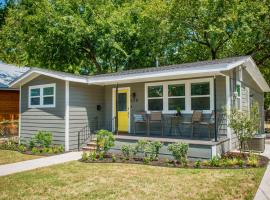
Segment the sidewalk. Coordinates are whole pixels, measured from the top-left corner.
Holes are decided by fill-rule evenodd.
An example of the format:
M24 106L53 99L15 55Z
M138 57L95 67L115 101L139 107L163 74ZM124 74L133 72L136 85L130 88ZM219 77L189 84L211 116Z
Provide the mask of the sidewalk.
M82 152L70 152L68 153L64 153L64 154L47 157L30 160L14 163L4 165L0 165L0 176L3 176L15 173L26 171L48 166L59 164L66 162L73 161L80 159L81 157Z
M261 182L257 192L255 196L254 200L270 200L270 164L268 164L268 166ZM266 157L270 158L270 144L266 144L266 148L264 153L262 155L266 156Z

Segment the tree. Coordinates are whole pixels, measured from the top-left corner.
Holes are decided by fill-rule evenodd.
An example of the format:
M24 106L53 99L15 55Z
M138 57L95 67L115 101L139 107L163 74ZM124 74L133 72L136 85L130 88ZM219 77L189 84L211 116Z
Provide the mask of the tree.
M229 117L229 127L231 127L236 135L238 139L239 143L239 149L242 150L242 149L249 139L251 139L254 135L258 133L259 128L260 124L259 113L258 109L259 109L257 104L254 104L251 109L251 113L247 112L240 111L234 108L230 113L228 117Z

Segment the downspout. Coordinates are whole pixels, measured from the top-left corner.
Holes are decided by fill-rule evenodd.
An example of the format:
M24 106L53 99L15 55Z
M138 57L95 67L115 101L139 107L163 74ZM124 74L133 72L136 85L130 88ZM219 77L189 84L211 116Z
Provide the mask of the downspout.
M214 76L214 113L215 127L214 131L215 141L216 142L218 141L217 136L217 130L218 126L217 121L217 102L216 87L216 76Z

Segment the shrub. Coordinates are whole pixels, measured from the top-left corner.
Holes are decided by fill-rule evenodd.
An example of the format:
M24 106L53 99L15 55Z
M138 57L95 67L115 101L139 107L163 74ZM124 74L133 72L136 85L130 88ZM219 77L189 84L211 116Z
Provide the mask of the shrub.
M159 151L162 146L162 143L158 141L153 141L151 142L147 142L147 144L145 146L144 150L145 156L150 158L150 160L158 159Z
M53 146L53 152L54 154L58 154L59 152L59 147L57 146Z
M202 163L200 162L202 161L199 160L195 161L194 166L196 168L200 168Z
M237 109L232 109L232 110L229 116L229 124L230 128L232 128L238 139L239 143L239 148L242 152L242 149L245 145L249 139L250 139L258 132L260 125L260 121L258 109L258 104L254 104L250 112L246 112L240 111Z
M104 151L106 154L110 149L110 148L114 146L114 143L115 139L113 133L109 131L105 130L99 130L97 133L97 147L98 151Z
M121 147L121 151L125 159L129 159L131 155L134 151L134 148L130 145L124 145Z
M99 160L103 160L105 155L105 153L103 152L99 152L98 156Z
M112 162L116 162L116 157L113 153L112 158Z
M25 152L27 149L25 145L22 144L18 146L18 150L21 152Z
M48 148L48 153L51 154L55 153L53 152L53 148L51 147Z
M170 144L168 147L168 149L172 154L175 159L181 164L183 165L187 163L187 156L188 148L188 144L182 143L177 142L177 143Z
M254 154L250 154L249 158L248 156L247 164L250 166L254 167L258 167L259 165L259 163L258 156Z
M136 148L137 152L144 152L145 146L147 145L148 141L144 140L138 140L138 141L135 148Z
M143 160L144 165L145 164L149 164L151 160L150 157L144 157Z
M239 167L243 167L245 163L244 160L240 159L241 158L237 158L237 164Z
M209 160L209 162L210 166L215 167L219 167L221 164L221 160L216 156L215 156Z
M89 155L85 152L83 152L81 160L83 161L87 161L89 157Z
M32 153L34 154L38 154L40 152L38 148L37 147L33 147L31 150Z
M47 148L51 145L52 141L52 133L50 132L42 131L38 131L37 134L36 134L31 138L30 143L29 145L31 149L34 147L40 147L42 148L47 147Z
M45 153L43 154L48 153L49 149L50 148L45 147L42 149L42 153Z
M94 152L90 152L89 155L89 159L92 161L96 161L97 159L97 155L96 151L92 151Z
M59 148L59 152L63 153L65 150L63 145L60 145Z

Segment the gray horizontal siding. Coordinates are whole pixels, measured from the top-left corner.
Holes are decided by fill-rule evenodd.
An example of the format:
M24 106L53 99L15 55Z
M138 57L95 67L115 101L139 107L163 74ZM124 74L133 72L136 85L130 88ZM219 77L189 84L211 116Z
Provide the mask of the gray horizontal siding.
M52 132L53 138L53 144L59 144L64 145L65 137L65 122L64 118L65 114L65 82L60 80L45 76L41 75L22 86L21 101L21 139L27 141L39 131L48 131ZM41 85L46 84L50 84L55 82L56 86L56 104L55 108L28 108L28 98L29 86Z
M70 83L70 102L69 115L70 113L69 120L69 135L70 149L76 149L78 144L78 132L82 130L82 128L88 125L93 129L96 121L96 119L101 122L105 120L103 119L104 109L104 87L100 86L89 86L84 84L74 83ZM101 111L97 111L97 105L101 105L102 109Z

